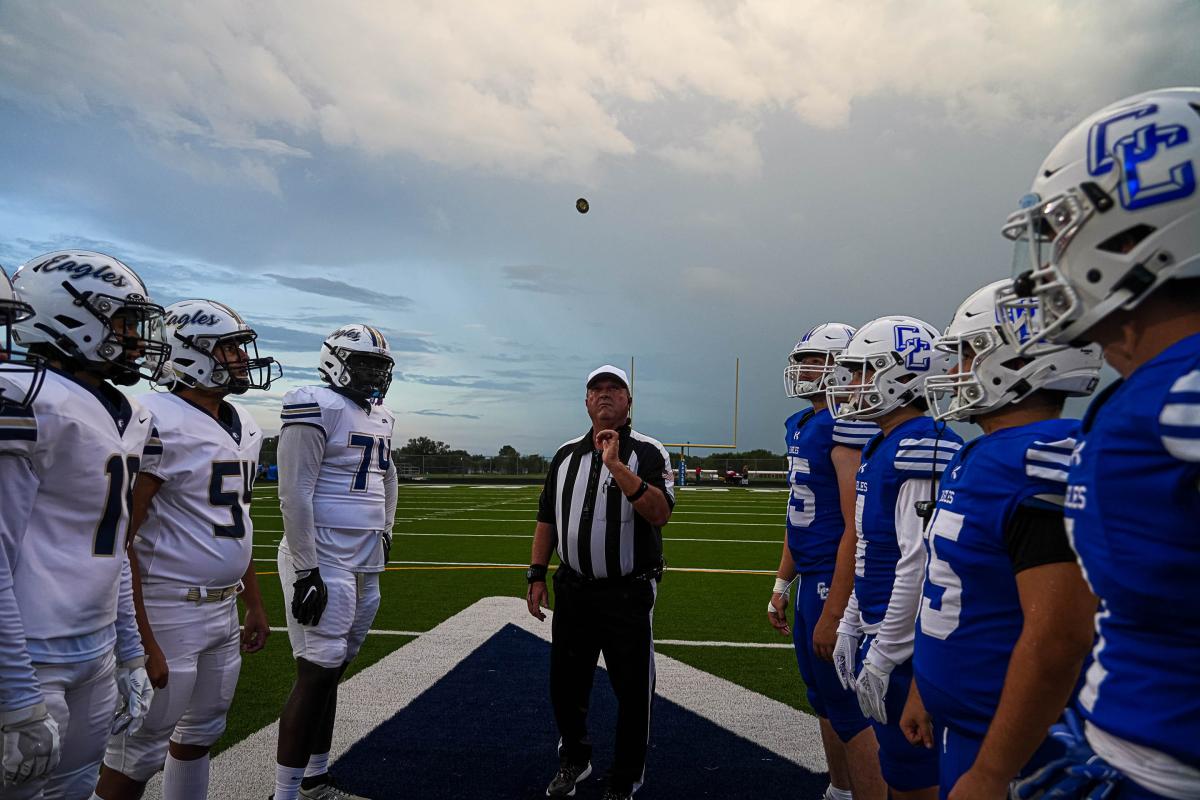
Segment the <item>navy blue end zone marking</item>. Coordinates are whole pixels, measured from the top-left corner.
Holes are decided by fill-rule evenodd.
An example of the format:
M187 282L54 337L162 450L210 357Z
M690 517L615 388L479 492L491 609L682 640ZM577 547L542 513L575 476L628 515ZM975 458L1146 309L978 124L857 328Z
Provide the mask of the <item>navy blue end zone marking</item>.
M344 789L370 797L459 798L541 798L557 766L555 747L557 736L548 695L549 644L510 623L394 716L359 741L338 759L333 770ZM640 800L704 797L799 800L820 798L828 782L825 774L815 774L669 701L655 698L646 785L635 795ZM616 702L603 669L597 671L588 723L594 739L594 775L578 787L577 798L598 798L603 790L603 776L611 761ZM796 732L781 729L778 735L785 740Z

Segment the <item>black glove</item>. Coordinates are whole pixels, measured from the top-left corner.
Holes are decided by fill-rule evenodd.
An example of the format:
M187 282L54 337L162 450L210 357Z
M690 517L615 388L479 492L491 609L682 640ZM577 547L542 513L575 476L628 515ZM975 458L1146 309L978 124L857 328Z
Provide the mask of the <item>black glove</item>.
M293 616L300 624L314 626L318 624L327 603L328 596L326 587L317 568L306 571L297 572L297 579L293 584L294 592L291 604L291 612Z
M388 563L392 546L392 534L388 531L381 531L381 540L382 542L384 567L386 567Z

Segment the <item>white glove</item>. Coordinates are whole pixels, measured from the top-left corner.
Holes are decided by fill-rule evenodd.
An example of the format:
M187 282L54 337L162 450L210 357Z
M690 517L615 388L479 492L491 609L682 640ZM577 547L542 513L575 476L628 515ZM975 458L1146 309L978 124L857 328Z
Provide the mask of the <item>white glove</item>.
M854 670L855 658L859 645L859 636L839 631L833 653L833 660L834 668L840 682L844 689L852 689L855 685L855 674Z
M865 660L857 681L856 690L861 710L865 716L872 718L883 724L887 724L885 701L890 679L890 671L884 671L870 662Z
M60 747L59 730L56 720L50 716L44 703L38 704L14 711L0 712L0 748L3 773L0 785L8 786L20 784L45 775L56 767L60 759Z
M111 730L113 736L126 732L132 734L141 729L152 700L154 691L146 670L144 657L136 657L120 664L116 671L116 681L121 700L120 705L114 717Z

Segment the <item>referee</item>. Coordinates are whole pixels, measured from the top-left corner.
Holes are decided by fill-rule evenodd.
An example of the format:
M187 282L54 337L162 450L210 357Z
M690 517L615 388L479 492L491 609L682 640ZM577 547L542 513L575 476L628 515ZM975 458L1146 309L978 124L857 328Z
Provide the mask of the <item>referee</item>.
M593 426L588 432L560 446L550 465L540 501L528 578L527 608L538 620L546 619L541 609L549 607L546 579L551 552L556 550L560 564L554 575L556 601L552 624L550 695L560 736L558 751L560 768L545 792L550 797L574 796L576 784L591 774L591 743L585 723L598 656L602 651L618 703L615 755L604 800L628 799L643 783L655 673L652 631L653 610L663 566L660 528L669 521L674 502L673 481L668 454L659 442L630 429L629 414L632 401L626 372L607 364L590 372L586 385L586 407Z

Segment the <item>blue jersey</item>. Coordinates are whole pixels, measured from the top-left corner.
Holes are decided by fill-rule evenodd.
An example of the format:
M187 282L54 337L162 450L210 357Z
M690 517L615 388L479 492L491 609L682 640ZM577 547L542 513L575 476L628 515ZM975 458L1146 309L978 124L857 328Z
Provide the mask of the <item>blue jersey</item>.
M1073 454L1065 506L1067 529L1092 589L1101 600L1097 643L1079 700L1089 721L1106 733L1165 754L1200 769L1200 606L1195 585L1200 572L1200 333L1175 344L1097 397L1084 419L1080 443Z
M836 473L831 457L833 446L847 446L860 450L879 430L874 424L848 421L834 421L828 410L815 411L811 408L790 416L785 423L790 489L787 511L787 543L798 572L807 572L833 569L840 540L845 528Z
M982 739L997 709L1012 650L1023 629L1023 615L1005 534L1015 509L1025 502L1043 502L1061 506L1067 480L1067 470L1079 424L1077 420L1054 419L999 431L967 443L949 464L939 485L936 512L926 533L928 556L914 655L914 669L925 706L937 724Z
M908 514L910 509L897 509L903 485L911 480L929 480L933 474L939 475L962 445L962 439L951 429L924 416L905 421L887 434L877 434L865 448L856 482L856 526L859 534L854 590L863 626L868 632L883 621L892 598L893 588L902 551L902 543L898 537L897 518L901 513Z

